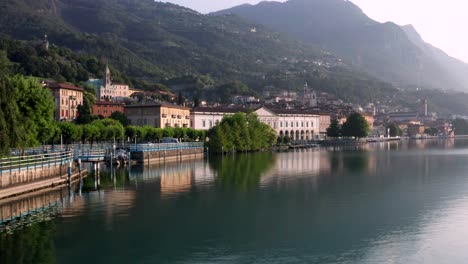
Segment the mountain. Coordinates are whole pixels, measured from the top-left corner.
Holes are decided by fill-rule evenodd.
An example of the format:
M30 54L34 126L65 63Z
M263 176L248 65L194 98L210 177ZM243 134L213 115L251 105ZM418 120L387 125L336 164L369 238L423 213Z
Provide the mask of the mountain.
M392 22L382 23L377 22L366 16L360 8L348 0L290 0L284 3L274 2L262 2L256 5L244 5L217 12L210 15L227 17L234 15L240 16L249 20L263 25L271 29L288 35L302 41L330 51L339 56L343 57L345 61L374 76L390 82L401 87L410 86L468 91L468 64L450 57L442 51L431 46L423 41L415 29L411 26L401 27Z
M46 33L52 45L71 49L74 53L94 56L112 65L119 71L129 77L135 86L139 87L156 82L165 82L185 76L208 75L220 84L237 80L244 82L259 93L269 84L275 89L300 89L306 81L316 89L333 93L349 101L369 101L386 98L394 93L395 89L390 85L350 67L333 55L298 41L292 41L258 24L249 22L236 16L220 17L203 15L189 9L177 5L146 0L1 0L0 5L0 37L31 41L41 41ZM194 86L198 89L204 89L206 85L202 84Z

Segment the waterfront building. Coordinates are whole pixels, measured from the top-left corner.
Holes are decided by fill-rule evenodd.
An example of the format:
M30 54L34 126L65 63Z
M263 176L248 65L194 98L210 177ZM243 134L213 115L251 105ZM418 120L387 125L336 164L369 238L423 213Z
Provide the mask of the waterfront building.
M104 117L109 117L115 112L119 112L124 113L124 105L125 104L116 102L108 101L97 101L93 106L93 115L100 115Z
M320 132L320 115L316 111L304 109L294 110L296 109L277 109L262 107L255 111L260 121L272 127L280 137L289 137L294 140L309 140L318 139Z
M141 126L145 126L147 125L158 128L175 127L190 127L190 109L185 107L167 103L148 103L150 104L126 105L124 112L129 120L131 125Z
M276 109L264 107L260 107L254 111L260 121L272 127L277 133L280 136L290 137L294 140L311 140L318 137L320 134L320 125L321 115L311 110L306 110ZM253 109L236 107L199 107L192 109L190 116L192 127L199 130L207 130L211 128L221 121L224 116L232 115L238 112L248 113ZM323 114L324 123L327 122L329 127L330 115Z
M56 108L54 116L56 121L72 121L76 119L78 115L78 111L77 107L83 104L83 93L84 89L69 84L61 83L46 83L45 86L47 88L51 91L54 97Z
M320 125L319 123L319 132L321 136L326 136L327 132L327 129L330 127L331 123L331 116L329 113L321 112L319 114Z
M220 122L223 118L225 116L233 115L238 112L246 112L250 109L246 108L236 107L197 107L192 109L190 113L190 117L191 127L198 130L208 130Z

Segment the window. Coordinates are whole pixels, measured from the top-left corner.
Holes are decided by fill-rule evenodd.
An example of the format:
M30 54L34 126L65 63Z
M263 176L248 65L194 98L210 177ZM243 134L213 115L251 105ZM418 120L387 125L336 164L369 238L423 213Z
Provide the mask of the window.
M288 127L288 122L285 122L285 127Z
M213 126L213 121L210 120L209 123L211 129Z
M202 120L202 127L206 127L206 121L204 120Z
M301 127L304 127L304 122L301 122Z
M306 127L309 127L309 122L306 122Z
M296 127L299 127L299 122L296 122Z
M294 122L291 122L291 127L294 127Z

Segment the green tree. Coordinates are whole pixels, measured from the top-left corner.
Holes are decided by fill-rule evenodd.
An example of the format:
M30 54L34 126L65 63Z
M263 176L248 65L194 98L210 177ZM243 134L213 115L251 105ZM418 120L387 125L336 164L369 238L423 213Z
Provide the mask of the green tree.
M393 123L386 126L386 130L389 131L390 136L393 137L401 136L402 135L402 131L400 127L397 125Z
M454 120L453 119L452 124L453 128L456 135L468 135L468 120L458 118Z
M118 111L116 111L111 114L110 118L118 121L125 127L129 125L130 123L129 119L122 113Z
M364 117L361 114L357 113L352 113L347 119L345 123L342 126L342 132L343 136L347 137L351 137L360 138L367 137L370 132L370 127L368 123Z
M235 115L224 117L220 123L208 131L208 146L211 152L216 152L247 151L257 151L268 148L276 143L277 137L276 132L269 126L259 121L256 115L252 113L247 115L243 113L236 113Z
M78 139L79 139L79 134L78 126L72 123L66 122L60 122L59 125L60 130L63 137L63 140L65 144L69 144Z
M424 133L428 135L435 136L439 134L439 130L435 127L429 127L431 128L426 128L424 132Z
M327 129L327 136L333 138L337 138L341 136L341 128L337 119L333 119L330 124L330 125Z
M25 138L24 147L32 147L49 140L53 135L53 126L55 105L53 97L49 90L45 89L38 83L36 79L30 77L26 78L18 75L10 78L11 83L16 89L17 94L16 101L18 106L18 110L21 116L20 121L24 127L24 134Z
M24 128L20 119L20 115L16 101L17 92L7 75L9 71L10 63L7 58L5 52L0 51L0 156L8 153L10 148L22 146L25 140L24 135Z

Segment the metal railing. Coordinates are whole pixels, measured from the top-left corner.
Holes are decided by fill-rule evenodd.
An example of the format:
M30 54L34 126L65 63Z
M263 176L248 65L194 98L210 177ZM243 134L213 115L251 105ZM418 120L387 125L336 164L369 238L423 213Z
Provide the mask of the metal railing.
M69 151L53 152L47 152L39 154L19 156L13 156L5 158L0 158L0 175L6 173L10 173L17 171L29 170L33 169L44 168L55 166L62 165L69 162L73 160L73 155L72 151L68 150Z
M165 151L176 150L193 149L197 149L204 148L204 143L202 142L185 142L181 143L157 143L139 144L133 145L129 147L130 152L156 152Z

